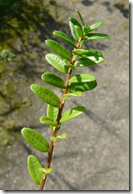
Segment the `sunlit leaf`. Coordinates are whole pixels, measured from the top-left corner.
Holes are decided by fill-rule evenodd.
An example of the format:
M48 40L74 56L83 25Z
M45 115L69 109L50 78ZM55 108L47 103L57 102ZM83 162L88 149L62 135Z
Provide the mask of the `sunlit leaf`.
M41 78L42 78L43 81L51 85L55 86L59 88L65 89L66 87L65 88L65 83L63 79L62 79L57 75L53 73L44 73Z
M81 58L77 60L76 61L74 64L75 67L84 67L98 64L103 62L104 61L104 57L90 57L88 58Z
M69 81L69 83L80 83L87 82L91 82L95 80L96 80L94 75L90 74L86 74L88 73L84 74L79 74L72 77Z
M99 27L102 27L102 24L106 21L103 20L99 20L101 21L98 21L90 26L90 31L92 31Z
M85 26L83 19L79 11L77 10L76 10L78 14L83 26Z
M60 72L66 74L68 73L68 69L69 69L65 64L61 58L54 54L50 53L48 54L46 54L45 57L48 62L55 68Z
M49 148L49 144L45 138L40 134L34 130L29 128L23 128L21 131L22 135L29 144L36 149L42 152L48 152Z
M55 145L56 140L59 139L64 139L68 136L67 135L66 133L62 133L64 134L53 136L49 139L54 142Z
M64 33L60 31L54 31L53 34L67 43L73 47L75 47L76 49L76 47L75 43L71 40L71 38Z
M53 106L58 107L60 106L60 100L52 91L48 89L43 86L35 84L32 84L31 87L30 87L33 92L34 93L42 100L48 104L49 104Z
M80 39L83 35L82 31L82 27L78 21L74 18L70 17L72 18L69 18L70 22L69 20L69 24L71 32L71 33L74 39L78 42ZM82 32L82 36L81 35Z
M109 37L109 35L101 33L88 33L90 34L86 35L86 37L88 40L93 39L108 39Z
M80 91L76 92L64 94L63 96L60 97L64 99L74 96L75 97L78 97L82 95L82 92L78 92Z
M64 113L63 112L62 116L60 120L60 123L62 123L74 118L75 118L79 116L85 112L86 108L82 106L79 106L75 107L71 109L70 109Z
M64 58L63 62L64 60L65 65L71 68L71 69L75 69L75 67L66 60Z
M52 168L41 168L39 169L43 174L47 175L49 174L54 170Z
M40 185L41 182L44 175L45 174L38 169L42 168L42 166L38 160L34 155L30 155L28 158L28 169L31 177L34 182L38 185Z
M98 56L102 57L103 56L102 52L99 51L94 49L75 49L71 52L74 54L79 56L86 57L86 58L90 56L93 57L100 57Z
M48 39L44 42L47 44L47 47L48 45L51 49L52 50L59 55L64 58L68 60L71 60L71 56L72 57L69 51L57 42L51 39Z
M97 82L95 81L91 82L87 82L81 83L71 83L69 87L69 91L72 92L79 91L83 92L94 89L97 85Z
M56 122L59 110L59 108L51 106L52 105L48 105L47 110L47 117L49 118L54 122ZM51 124L50 126L53 131L54 128Z
M58 125L49 118L45 116L41 116L40 121L42 123L48 125L50 125L58 127Z

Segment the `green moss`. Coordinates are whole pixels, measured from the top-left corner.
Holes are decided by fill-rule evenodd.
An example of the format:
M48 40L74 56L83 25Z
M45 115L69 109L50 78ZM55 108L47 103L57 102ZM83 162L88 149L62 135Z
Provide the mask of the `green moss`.
M129 25L124 25L123 28L125 29L129 29Z
M6 129L2 128L2 130L0 130L0 145L4 146L8 144L10 140L10 136L7 131Z

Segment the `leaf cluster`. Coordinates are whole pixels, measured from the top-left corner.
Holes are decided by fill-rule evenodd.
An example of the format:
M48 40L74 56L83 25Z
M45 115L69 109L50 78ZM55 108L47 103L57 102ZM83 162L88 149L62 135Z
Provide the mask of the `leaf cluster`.
M81 23L79 21L72 17L69 18L69 24L72 36L74 40L64 33L60 31L54 31L53 34L74 48L71 54L65 47L64 47L56 41L48 38L45 42L46 44L54 53L48 53L45 57L47 62L57 70L61 73L66 74L71 74L72 70L74 70L79 67L84 67L98 64L103 62L104 60L103 54L98 50L92 49L91 48L83 49L81 47L83 43L92 39L105 39L110 37L107 34L91 32L97 28L102 26L104 20L99 21L89 26L85 24L81 15L79 11L77 10ZM82 93L93 89L97 86L97 82L95 76L91 74L85 73L75 75L65 82L61 77L53 73L49 72L45 72L42 76L42 81L55 87L59 88L63 90L63 94L60 98L50 90L42 85L32 84L30 88L34 94L38 96L41 100L48 104L46 116L41 116L40 121L42 124L49 125L53 131L59 131L61 124L67 121L79 116L85 112L86 108L82 106L73 107L60 115L60 108L61 104L64 104L66 99L72 97L78 97L82 96ZM49 144L47 140L40 134L34 130L29 128L22 128L22 135L31 146L38 150L42 152L49 152ZM38 160L35 156L31 155L28 159L28 166L30 174L33 180L36 184L40 184L40 181L48 174L52 172L52 169L47 169L43 168ZM50 139L55 145L56 139L63 139L67 137L66 133L58 135L54 134ZM77 42L77 44L74 43Z

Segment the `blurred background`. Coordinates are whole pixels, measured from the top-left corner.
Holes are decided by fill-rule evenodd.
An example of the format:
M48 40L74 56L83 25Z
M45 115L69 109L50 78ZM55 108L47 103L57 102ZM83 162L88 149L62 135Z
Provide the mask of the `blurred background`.
M80 11L86 24L90 25L99 20L106 20L102 27L97 29L96 32L106 33L110 35L110 39L89 41L84 44L84 48L91 48L99 50L104 54L105 59L104 63L95 66L83 68L77 68L73 74L84 73L90 73L95 75L98 85L95 89L84 93L82 97L74 97L67 100L65 106L64 111L76 106L81 105L85 106L88 110L81 116L62 124L60 133L67 133L68 137L64 140L58 140L55 147L51 167L55 170L47 178L45 189L48 190L129 190L129 1L125 0L60 0L56 1L52 0L0 0L0 105L0 190L38 190L38 186L31 180L27 167L27 158L29 154L34 154L38 158L44 167L47 160L47 154L36 151L23 139L20 132L23 127L29 127L41 133L49 142L52 132L50 128L40 123L39 117L46 114L47 105L33 94L30 89L30 85L34 83L43 85L55 92L60 98L62 91L46 84L41 79L41 75L45 72L52 72L58 74L65 80L67 76L61 74L46 62L45 57L45 53L51 52L44 42L48 37L58 41L70 51L72 50L67 44L57 38L52 34L54 30L60 30L71 36L69 26L69 17L74 17L79 19L75 9Z

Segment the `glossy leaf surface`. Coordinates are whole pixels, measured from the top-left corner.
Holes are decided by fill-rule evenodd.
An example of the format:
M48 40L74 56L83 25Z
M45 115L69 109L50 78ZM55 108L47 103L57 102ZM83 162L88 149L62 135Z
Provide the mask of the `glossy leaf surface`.
M54 142L55 145L56 140L59 139L64 139L68 136L67 135L66 133L62 133L64 134L53 136L49 139Z
M43 81L51 85L55 86L59 88L63 89L67 88L65 86L65 83L63 79L62 79L57 75L53 73L44 73L41 78L42 78Z
M103 62L104 61L104 57L90 57L88 58L81 58L77 60L76 61L74 64L75 67L84 67L98 64Z
M38 160L34 155L30 155L28 158L28 169L31 177L34 182L38 185L40 185L41 182L44 175L45 174L38 169L42 168L42 166L40 162Z
M86 108L82 106L78 106L76 107L75 107L71 109L70 109L64 113L63 114L60 120L60 123L62 123L74 118L78 117L79 116L85 112Z
M88 40L93 39L108 39L109 37L109 35L101 33L88 33L90 34L86 35L86 37Z
M76 47L75 43L71 40L71 38L64 33L60 31L54 31L53 34L67 43L73 47L76 48Z
M52 168L41 168L39 169L43 174L47 175L49 174L54 170Z
M71 83L69 87L69 91L72 92L79 91L83 92L94 89L97 85L97 82L95 81L91 82L87 82L81 83Z
M59 126L55 123L49 118L45 116L43 116L40 118L40 122L47 125L50 125L58 127Z
M69 51L57 42L51 39L48 39L44 42L47 44L47 47L48 45L51 49L52 50L59 55L64 58L68 60L71 60L71 56L72 57Z
M87 82L91 82L95 80L96 80L94 75L90 74L80 74L73 76L69 81L69 83L80 83Z
M51 121L56 122L59 110L59 108L54 107L50 105L48 105L47 110L47 117L51 119L49 120L53 120ZM53 129L55 127L52 126L50 126L53 131Z
M68 93L63 95L61 98L65 99L73 96L76 97L78 97L82 95L82 92L77 91L79 92Z
M94 49L75 49L71 52L74 54L79 56L86 57L92 56L96 57L100 56L101 58L103 56L102 52L99 51Z
M82 32L82 27L78 21L76 19L71 17L70 19L69 17L70 22L69 20L69 24L71 32L71 33L74 39L78 42L80 39L81 38L78 32L80 28L80 32ZM79 29L76 29L76 25L78 28Z
M29 144L36 149L42 152L48 152L49 146L49 144L45 138L39 133L32 129L28 128L23 128L21 131L22 135Z
M83 26L85 26L83 19L79 11L77 10L76 10L78 14Z
M54 54L50 53L51 54L46 54L45 57L48 62L55 68L60 72L66 74L68 73L68 69L69 69L65 64L61 58Z
M55 107L59 107L60 105L60 100L52 91L48 89L43 86L35 84L32 84L31 87L30 87L33 92L34 93L42 100L48 104L49 104Z
M71 67L69 68L74 69L76 68L67 61L68 60L63 60L66 66Z
M103 20L99 20L101 21L98 21L90 26L90 31L92 31L99 27L102 27L102 24L106 21Z

